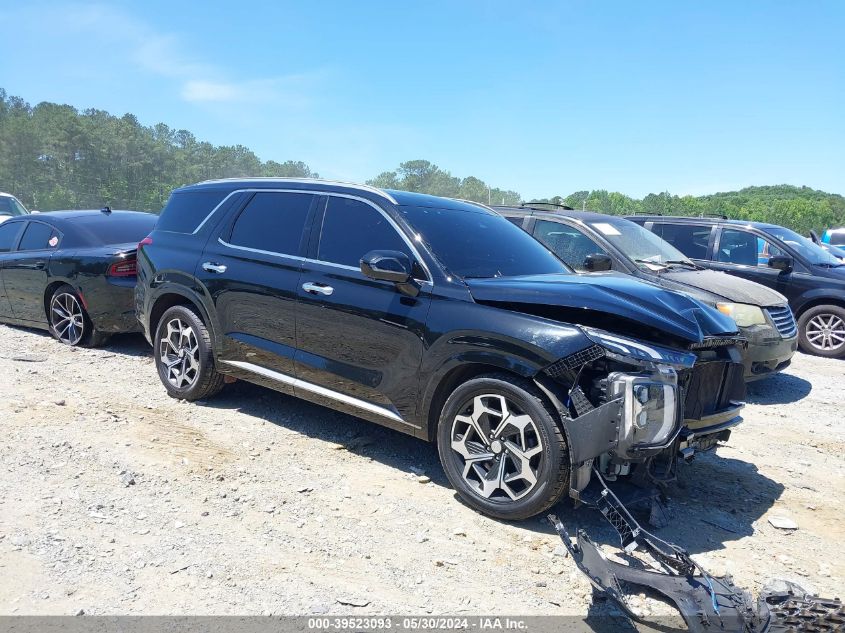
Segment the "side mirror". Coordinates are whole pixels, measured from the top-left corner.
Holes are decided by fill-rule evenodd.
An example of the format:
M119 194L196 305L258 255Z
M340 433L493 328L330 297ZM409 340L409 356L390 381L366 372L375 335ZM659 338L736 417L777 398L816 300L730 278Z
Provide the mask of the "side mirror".
M372 279L391 282L396 284L399 291L408 296L415 297L419 294L420 286L412 277L412 264L408 255L400 251L380 250L373 250L364 255L360 262L360 270L366 276Z
M361 272L366 276L373 279L387 281L399 284L408 282L411 276L411 265L409 257L404 253L397 251L369 251L360 261Z
M612 269L612 260L608 255L604 254L595 253L586 256L583 265L585 270L589 272L594 272L607 271Z
M795 263L791 256L777 255L769 258L768 265L769 267L785 272L791 272Z

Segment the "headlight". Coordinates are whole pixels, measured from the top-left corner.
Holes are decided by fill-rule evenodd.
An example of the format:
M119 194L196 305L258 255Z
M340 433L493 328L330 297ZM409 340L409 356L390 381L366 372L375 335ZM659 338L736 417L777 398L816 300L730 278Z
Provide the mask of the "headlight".
M668 367L663 366L654 374L634 374L614 373L608 376L611 398L622 397L623 413L619 436L619 447L623 454L638 447L663 447L673 440L679 427L679 405L677 391L677 377L675 371Z
M582 327L582 329L589 338L603 347L610 352L648 362L666 364L678 369L691 368L696 360L696 356L691 353L642 342L594 328Z
M720 302L716 304L716 308L722 313L733 318L738 327L747 327L755 325L765 325L767 321L763 312L760 307L748 304Z

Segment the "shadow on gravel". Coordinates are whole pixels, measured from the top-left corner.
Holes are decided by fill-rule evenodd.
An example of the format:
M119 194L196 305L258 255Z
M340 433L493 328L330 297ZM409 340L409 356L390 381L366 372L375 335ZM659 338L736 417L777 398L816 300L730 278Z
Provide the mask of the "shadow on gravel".
M647 516L635 511L636 518L645 527L664 539L677 544L693 553L721 550L726 542L754 534L753 523L762 517L784 491L784 486L764 476L750 463L709 453L697 457L693 463L679 466L679 478L668 490L670 521L668 527L651 530L647 524ZM229 386L217 397L203 406L236 410L318 440L343 445L346 449L404 472L427 475L437 486L450 487L440 464L435 445L387 428L245 382L241 381ZM595 541L618 547L619 541L616 532L597 511L586 507L575 508L573 502L567 497L550 510L561 518L573 534L583 527ZM544 514L512 525L527 532L557 536Z
M776 404L786 404L798 401L810 394L813 385L805 379L789 374L781 373L752 383L748 383L746 401L751 404L769 405Z
M112 336L101 349L106 351L134 357L139 357L152 356L152 349L149 343L145 339L142 334L135 333L133 334L117 334Z
M754 524L769 510L786 488L782 485L761 474L754 465L744 461L708 453L697 457L693 464L680 464L678 480L669 487L668 494L669 525L663 528L649 527L647 513L632 508L632 512L643 527L663 539L676 544L693 554L721 550L727 542L754 535ZM550 510L564 522L572 536L582 527L594 541L619 548L618 534L596 510L585 507L576 510L570 500L563 500ZM539 533L557 536L554 530L543 516L521 523L517 526Z
M402 433L353 416L348 415L243 381L228 385L218 396L202 405L213 408L235 410L318 440L343 445L348 451L365 456L399 470L410 473L427 475L436 485L448 487L449 483L442 470L435 445Z

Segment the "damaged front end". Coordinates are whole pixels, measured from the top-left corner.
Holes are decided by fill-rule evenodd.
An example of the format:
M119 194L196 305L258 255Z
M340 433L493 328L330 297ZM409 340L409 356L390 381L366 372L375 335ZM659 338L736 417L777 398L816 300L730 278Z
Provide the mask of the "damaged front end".
M683 549L659 538L642 528L603 481L600 474L595 473L603 488L594 505L618 532L622 548L619 562L609 559L582 529L574 542L561 521L554 515L547 516L579 569L587 575L592 585L614 601L628 617L641 622L645 620L630 606L630 596L645 591L655 592L675 606L683 618L688 630L694 633L771 633L791 631L845 631L845 611L839 599L824 599L809 595L798 586L790 583L779 589L765 590L755 604L748 593L734 584L730 576L716 577L709 574ZM633 556L637 551L642 557Z
M593 468L608 480L630 475L641 485L662 485L674 479L677 458L691 459L697 451L707 450L729 437L730 429L741 422L740 412L745 388L738 345L743 341L735 337L707 339L682 350L651 344L585 326L582 330L594 345L557 361L534 379L559 410L569 445L571 469L570 496L578 501L590 482Z

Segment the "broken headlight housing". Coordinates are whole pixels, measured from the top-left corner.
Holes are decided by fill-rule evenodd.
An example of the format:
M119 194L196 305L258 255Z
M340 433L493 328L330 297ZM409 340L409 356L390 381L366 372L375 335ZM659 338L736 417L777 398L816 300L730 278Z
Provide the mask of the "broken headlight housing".
M609 397L613 399L622 398L622 409L617 450L620 454L633 457L638 450L666 447L674 440L680 428L681 417L676 374L675 370L668 366L659 366L651 373L631 373L615 372L608 375Z

